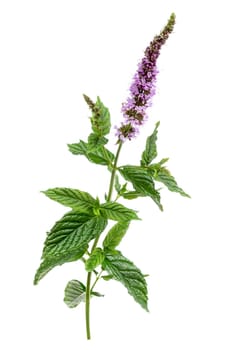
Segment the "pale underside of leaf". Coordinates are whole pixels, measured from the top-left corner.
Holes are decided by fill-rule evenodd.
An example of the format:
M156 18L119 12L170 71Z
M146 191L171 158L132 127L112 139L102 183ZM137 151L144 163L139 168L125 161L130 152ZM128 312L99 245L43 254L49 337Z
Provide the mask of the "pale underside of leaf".
M78 306L81 302L85 302L86 294L86 289L85 285L81 282L77 280L72 280L70 281L69 281L65 289L65 292L64 301L69 308L73 308ZM91 296L96 296L100 297L103 296L103 295L97 292L91 291Z
M65 289L65 294L64 301L67 305L68 307L73 308L77 306L82 302L85 301L86 289L86 288L80 281L74 280L70 280L72 281L69 281Z

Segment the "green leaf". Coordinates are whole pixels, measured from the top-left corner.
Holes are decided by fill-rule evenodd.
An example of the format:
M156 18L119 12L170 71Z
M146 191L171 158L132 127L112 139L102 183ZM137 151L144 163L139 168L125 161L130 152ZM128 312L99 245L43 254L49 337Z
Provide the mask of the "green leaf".
M64 301L68 307L73 308L77 306L82 302L85 302L86 294L86 289L85 285L81 282L77 280L72 280L70 281L69 281L65 289L65 292ZM99 297L103 296L103 295L97 292L92 291L91 294L91 296L95 296Z
M154 183L153 179L145 168L138 166L132 166L128 165L120 168L119 169L119 170L121 174L126 180L131 182L133 186L136 191L137 192L142 194L142 196L145 195L151 197L153 201L157 204L161 211L163 208L160 202L160 195L158 191L154 188Z
M95 151L93 150L88 152L86 156L88 159L90 161L96 164L103 165L111 166L112 163L115 157L114 156L108 149L103 146L101 146L99 147Z
M92 295L99 297L103 297L104 295L98 292L92 291L91 292L91 296L94 296Z
M76 280L73 280L69 281L65 289L65 294L64 301L68 307L73 308L79 305L80 303L85 301L86 291L86 287L80 281Z
M35 278L35 285L48 272L54 267L63 263L76 260L82 257L86 250L89 242L100 234L105 228L107 224L107 220L100 216L95 217L79 212L71 211L64 215L62 219L57 222L48 234L44 244L42 259L44 259L37 272Z
M95 149L101 146L106 144L108 141L109 140L104 137L101 137L94 133L91 133L88 137L88 145L90 150L93 149Z
M85 264L86 271L91 272L98 266L102 264L103 261L105 256L103 250L100 248L95 248L93 252L92 252L90 256L87 260Z
M71 153L75 155L83 155L91 162L101 165L105 165L110 166L113 161L115 157L113 153L109 151L106 147L102 146L97 147L99 148L93 149L89 144L84 142L85 141L80 141L79 143L73 144L68 144L68 147Z
M169 170L164 167L162 167L157 171L155 171L154 178L155 180L164 184L170 191L179 193L180 195L191 198L190 197L187 193L184 192L182 188L179 187L174 177L170 174Z
M94 133L100 136L102 136L107 135L110 131L111 125L110 118L110 114L108 108L104 106L99 97L97 97L97 100L93 109L92 110L93 113L91 119L92 129Z
M127 208L121 204L114 202L106 202L108 203L101 204L100 207L100 211L101 215L102 215L108 219L118 221L129 221L135 219L139 219L135 211L131 209Z
M122 185L120 184L118 175L115 175L115 180L114 185L115 189L118 194L118 197L123 196L125 195L123 194L127 192L127 183L125 183Z
M71 211L64 215L62 219L57 222L53 227L49 233L44 244L43 257L50 255L55 255L63 253L66 253L75 248L78 249L79 246L82 246L97 236L105 229L107 222L103 217L97 216L91 216L87 214L75 211Z
M111 275L105 275L100 278L104 279L105 281L109 281L113 279L113 276Z
M66 255L66 253L55 255L57 256L50 256L45 258L41 263L37 271L36 272L34 279L34 283L35 285L50 271L55 267L69 262L75 261L81 258L85 253L88 248L88 244L83 244L85 245L81 246L77 249L70 250Z
M81 140L78 142L80 143L68 144L69 151L73 154L76 155L86 155L88 147L88 144Z
M107 253L103 263L103 267L109 274L113 276L114 279L120 282L127 288L128 292L135 300L138 303L146 310L148 311L147 301L148 301L147 283L141 271L129 260L125 257L119 252Z
M150 164L153 160L153 159L157 157L157 148L156 144L157 138L158 128L160 123L158 121L152 134L147 138L146 145L144 152L142 154L141 160L141 164L142 166L146 166Z
M115 177L114 186L117 193L119 193L121 188L121 185L120 184L118 175L116 173Z
M139 197L145 197L146 195L136 191L131 191L123 193L120 195L125 199L130 200L135 199Z
M49 189L46 191L42 191L46 196L53 200L58 202L59 203L81 212L88 212L94 208L98 203L89 193L81 191L76 189L64 188L52 188L54 189Z
M129 226L130 222L118 222L110 229L103 242L103 246L105 249L114 250L120 243L126 233Z

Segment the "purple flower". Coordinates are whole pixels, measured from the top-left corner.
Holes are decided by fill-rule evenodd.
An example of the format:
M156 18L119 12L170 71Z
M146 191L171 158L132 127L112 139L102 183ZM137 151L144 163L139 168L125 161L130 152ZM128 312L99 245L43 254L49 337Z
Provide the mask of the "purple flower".
M117 130L116 135L120 141L130 140L135 137L136 137L139 132L139 127L144 124L148 117L146 111L152 104L152 97L155 95L156 91L155 85L158 72L157 65L157 60L160 54L160 50L162 46L166 41L169 35L172 31L175 23L175 16L173 13L169 19L168 23L158 36L156 36L145 51L144 57L138 65L138 69L133 78L133 81L130 87L130 95L126 102L122 104L122 110L124 121Z

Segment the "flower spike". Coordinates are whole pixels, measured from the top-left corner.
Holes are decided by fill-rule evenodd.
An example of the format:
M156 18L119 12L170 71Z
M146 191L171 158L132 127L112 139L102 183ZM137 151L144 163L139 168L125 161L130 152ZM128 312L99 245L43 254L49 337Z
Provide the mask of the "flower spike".
M130 140L135 137L136 137L139 132L139 127L143 125L148 118L146 111L151 105L151 101L156 92L155 85L158 73L157 64L157 60L160 54L160 49L166 41L173 30L175 22L175 14L173 13L170 17L167 24L158 36L155 37L145 51L144 57L138 65L138 69L133 78L133 81L130 87L130 95L126 102L122 104L122 110L124 121L117 130L116 135L120 141Z

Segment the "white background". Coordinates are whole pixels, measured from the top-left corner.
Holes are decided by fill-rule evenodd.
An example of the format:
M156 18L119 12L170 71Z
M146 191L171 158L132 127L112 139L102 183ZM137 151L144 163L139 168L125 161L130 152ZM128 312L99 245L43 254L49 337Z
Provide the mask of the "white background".
M0 288L1 349L122 349L193 350L233 350L233 288L232 271L233 267L232 208L232 78L232 22L231 1L125 1L50 1L4 1L0 2L0 85L1 219ZM34 273L38 266L45 233L67 210L38 192L51 187L64 186L88 190L94 195L102 196L108 183L108 174L105 168L91 165L84 159L70 155L65 144L85 139L89 132L89 113L81 94L86 93L94 99L98 94L110 109L114 126L121 122L120 106L127 96L131 79L145 48L156 33L160 31L173 11L177 14L177 23L174 32L163 49L158 63L160 72L157 84L158 92L150 113L150 119L137 140L125 144L120 164L138 161L146 137L156 121L161 120L159 132L159 158L170 156L169 167L180 185L192 196L190 200L164 190L162 196L165 211L161 214L150 199L126 203L139 211L143 221L133 224L120 249L145 272L151 274L148 279L150 314L144 313L118 282L100 283L98 290L105 294L105 298L92 300L92 342L85 341L84 305L70 311L63 302L63 290L68 280L85 278L80 265L76 262L54 269L36 287L32 285ZM113 133L110 148L115 151L115 141Z

